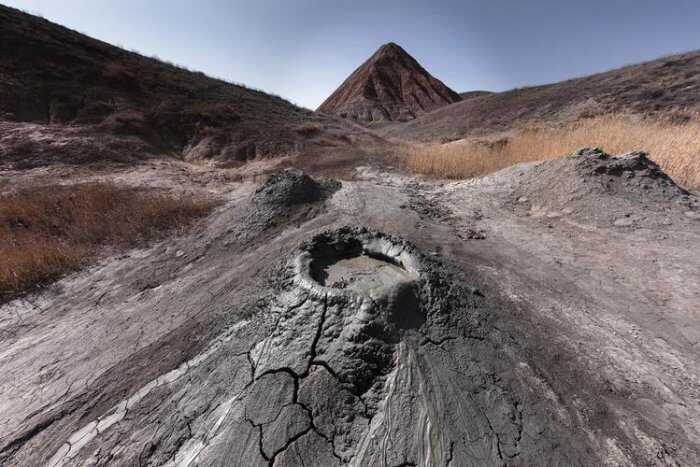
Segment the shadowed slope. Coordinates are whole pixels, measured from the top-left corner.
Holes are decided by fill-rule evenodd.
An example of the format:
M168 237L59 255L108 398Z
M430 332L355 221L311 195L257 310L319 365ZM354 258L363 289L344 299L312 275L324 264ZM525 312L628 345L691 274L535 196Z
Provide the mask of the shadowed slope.
M39 159L31 165L43 164L57 157L36 157L46 145L65 135L69 144L61 146L61 161L85 163L83 140L97 140L89 143L92 160L139 159L148 154L175 154L189 160L211 159L241 163L254 158L295 154L313 146L348 145L348 134L366 138L360 131L347 124L296 106L279 97L217 79L110 45L37 17L0 5L0 120L8 122L2 134L15 136L7 140L0 140L0 161ZM31 133L41 136L30 138L19 134L27 122L38 125Z

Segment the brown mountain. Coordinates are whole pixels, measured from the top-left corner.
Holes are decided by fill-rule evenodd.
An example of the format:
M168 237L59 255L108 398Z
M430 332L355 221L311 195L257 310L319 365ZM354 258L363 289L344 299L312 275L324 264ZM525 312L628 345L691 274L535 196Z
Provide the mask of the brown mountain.
M416 116L459 101L461 96L425 70L418 62L396 43L388 43L379 48L368 60L352 73L334 93L319 107L318 111L364 122L385 121L400 121L413 120Z
M368 138L367 132L338 118L321 115L296 106L277 96L209 77L204 74L119 48L19 10L0 5L0 163L27 166L58 162L76 163L137 160L152 155L166 155L189 160L209 159L232 163L242 163L253 158L295 154L318 147L351 145L350 137Z
M550 84L515 89L503 92L467 95L463 94L462 101L420 116L412 121L400 124L392 124L378 130L385 135L409 140L434 141L452 140L495 131L504 131L524 122L549 123L563 123L580 118L612 113L622 113L642 115L672 115L674 119L684 119L700 111L700 51L694 51L627 66L597 74Z

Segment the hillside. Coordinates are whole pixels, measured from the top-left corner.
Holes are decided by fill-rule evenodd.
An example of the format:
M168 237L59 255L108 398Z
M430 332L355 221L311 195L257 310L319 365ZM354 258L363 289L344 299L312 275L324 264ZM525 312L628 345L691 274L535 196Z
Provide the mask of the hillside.
M393 43L389 43L380 47L370 58L351 74L333 94L317 108L319 112L336 115L364 122L389 121L404 121L413 119L417 116L460 100L460 96L427 71L401 47Z
M385 136L422 141L447 141L495 131L507 130L516 125L529 122L562 123L580 118L610 113L628 113L651 115L673 113L679 120L700 110L700 51L665 57L649 62L627 66L607 72L551 84L517 89L474 97L436 110L403 124L393 124L378 130Z
M470 99L476 97L481 97L489 95L494 94L493 92L489 91L480 90L476 90L474 91L470 91L459 93L462 100Z
M55 161L84 163L93 161L138 159L150 154L169 154L189 160L215 160L239 163L255 158L292 154L315 145L347 145L352 134L360 138L371 138L350 125L296 106L279 97L216 79L109 45L40 18L0 5L0 119L3 123L3 137L0 141L0 160L20 162L25 165L39 165ZM26 132L38 136L28 139ZM64 142L58 146L54 144L58 139ZM27 123L35 124L27 131Z

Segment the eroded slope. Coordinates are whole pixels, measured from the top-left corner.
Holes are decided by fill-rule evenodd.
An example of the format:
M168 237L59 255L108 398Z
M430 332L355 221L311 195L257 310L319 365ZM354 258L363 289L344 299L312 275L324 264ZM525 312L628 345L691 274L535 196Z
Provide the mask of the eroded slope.
M18 10L0 5L0 163L26 167L63 163L135 162L153 156L175 156L190 161L215 161L235 165L257 158L287 156L328 146L347 146L353 137L371 143L372 137L341 121L300 108L277 96L224 81L111 45Z
M441 107L462 100L459 95L429 73L401 47L393 43L388 43L379 48L372 56L349 76L318 108L320 112L351 119L366 123L373 122L402 121L412 120L417 116Z

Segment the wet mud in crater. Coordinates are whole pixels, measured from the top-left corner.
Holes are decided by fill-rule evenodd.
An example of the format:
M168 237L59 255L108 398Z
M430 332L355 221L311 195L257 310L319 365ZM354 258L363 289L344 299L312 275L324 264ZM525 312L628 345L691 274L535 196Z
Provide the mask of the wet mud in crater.
M345 289L374 297L383 295L393 288L405 283L418 279L417 271L405 267L400 257L389 256L384 252L396 254L400 249L395 246L388 240L381 241L377 240L364 243L357 239L350 239L330 244L319 242L307 253L312 257L309 265L311 278L322 286L338 289ZM408 258L402 260L408 262Z

